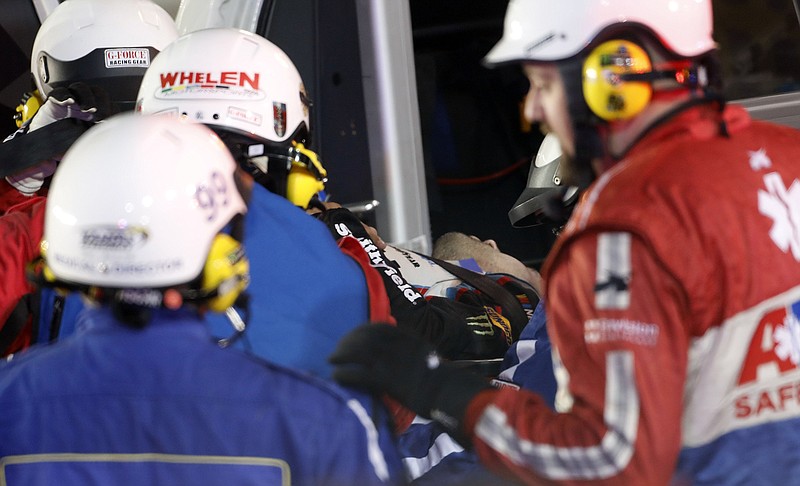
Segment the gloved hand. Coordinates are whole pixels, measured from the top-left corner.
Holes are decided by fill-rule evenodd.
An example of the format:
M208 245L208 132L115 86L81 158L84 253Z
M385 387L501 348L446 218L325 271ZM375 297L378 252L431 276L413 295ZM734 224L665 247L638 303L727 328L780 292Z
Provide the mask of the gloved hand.
M103 120L115 112L108 93L104 89L81 82L75 82L66 87L59 87L52 90L47 99L32 118L29 127L29 131L34 131L55 121L67 118L73 118L81 120L97 122Z
M472 399L481 391L492 388L486 379L478 375L455 367L439 359L431 345L409 332L391 325L377 323L362 325L344 336L328 360L334 365L333 378L342 385L365 389L377 394L386 393L407 408L421 416L435 420L443 425L453 437L466 447L470 446L461 427L467 407Z
M29 124L28 133L35 131L62 119L70 118L87 121L97 122L113 114L115 110L109 96L106 91L99 87L89 85L83 82L71 83L68 87L59 87L52 90L47 99L35 113ZM52 176L60 158L46 159L12 175L7 176L6 180L23 194L30 196L37 192L43 185L46 178Z
M326 210L321 212L317 211L311 213L327 225L336 239L340 238L348 233L340 229L339 225L343 225L350 230L350 233L357 238L369 238L380 250L384 250L387 245L378 234L375 228L364 223L353 213L337 203L328 202L324 203Z

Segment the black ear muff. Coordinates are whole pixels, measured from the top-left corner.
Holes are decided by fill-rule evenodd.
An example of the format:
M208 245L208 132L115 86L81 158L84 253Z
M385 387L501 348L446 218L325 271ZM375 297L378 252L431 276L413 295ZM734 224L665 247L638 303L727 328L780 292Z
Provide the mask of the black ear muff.
M637 76L652 72L652 64L648 55L642 47L630 41L624 40L610 40L599 45L588 55L583 64L583 93L586 103L594 114L606 121L626 120L635 117L647 106L652 96L652 87L649 79Z
M238 241L229 235L222 233L216 236L212 243L202 275L202 290L215 295L207 303L209 309L216 312L224 312L227 308L232 306L238 297L245 289L249 282L249 261L244 253L244 249Z

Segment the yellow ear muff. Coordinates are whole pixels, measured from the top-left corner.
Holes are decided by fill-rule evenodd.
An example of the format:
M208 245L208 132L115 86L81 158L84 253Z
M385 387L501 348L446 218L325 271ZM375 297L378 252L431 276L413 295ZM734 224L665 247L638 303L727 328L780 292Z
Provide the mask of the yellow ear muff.
M34 90L33 92L26 92L22 97L19 104L16 108L16 112L13 116L17 127L21 127L23 123L32 118L43 102L38 90Z
M312 196L325 189L324 183L317 179L315 175L299 163L293 162L290 172L287 179L287 199L294 204L303 208L307 208Z
M209 309L216 312L224 312L227 308L232 306L238 297L245 289L249 282L249 262L241 244L228 234L218 234L213 241L203 270L202 287L204 291L212 291L216 289L216 296L208 300Z
M292 165L287 178L286 198L294 204L303 208L307 208L310 200L316 194L325 189L325 182L327 174L316 153L306 148L300 143L294 143L294 147L299 155L292 161Z
M623 75L649 73L653 68L649 57L643 48L632 42L624 40L611 40L598 45L583 62L583 94L589 108L603 120L610 121L630 119L640 113L648 104L652 95L652 88L649 82L624 80Z
M40 253L39 254L39 258L34 261L33 264L41 270L41 276L44 282L50 283L54 283L57 279L50 268L47 264L46 259L46 255L49 245L46 239L41 239L39 246Z

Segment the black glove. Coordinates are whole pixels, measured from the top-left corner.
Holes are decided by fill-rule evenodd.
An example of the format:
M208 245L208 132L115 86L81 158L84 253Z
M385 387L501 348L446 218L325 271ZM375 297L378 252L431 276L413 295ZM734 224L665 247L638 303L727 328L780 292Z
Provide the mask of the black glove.
M370 238L370 236L362 223L355 214L345 208L330 208L315 214L316 217L326 224L336 240L348 234L358 238Z
M342 385L366 389L377 394L385 393L422 417L429 418L441 423L453 437L466 447L470 446L461 427L469 402L481 391L492 388L485 378L441 361L431 345L407 331L387 324L366 324L355 329L342 338L329 360L335 367L332 377Z
M112 115L116 111L107 92L98 86L92 86L83 82L75 82L66 87L57 87L50 92L47 99L38 110L31 120L29 131L34 131L56 121L67 118L73 118L86 121L98 122Z

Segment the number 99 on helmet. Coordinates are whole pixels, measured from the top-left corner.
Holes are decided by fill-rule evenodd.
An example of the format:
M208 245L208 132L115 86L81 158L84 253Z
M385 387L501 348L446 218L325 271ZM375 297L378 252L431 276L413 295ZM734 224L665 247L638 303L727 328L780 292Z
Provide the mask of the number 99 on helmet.
M49 277L73 285L112 289L161 289L188 284L206 296L216 296L223 291L228 294L222 307L232 304L231 291L236 295L246 287L248 267L240 244L223 232L237 216L246 213L246 206L236 186L234 175L236 164L220 139L208 127L174 118L152 117L123 113L94 126L77 140L65 155L52 181L46 208L42 248ZM221 261L226 268L218 268Z

